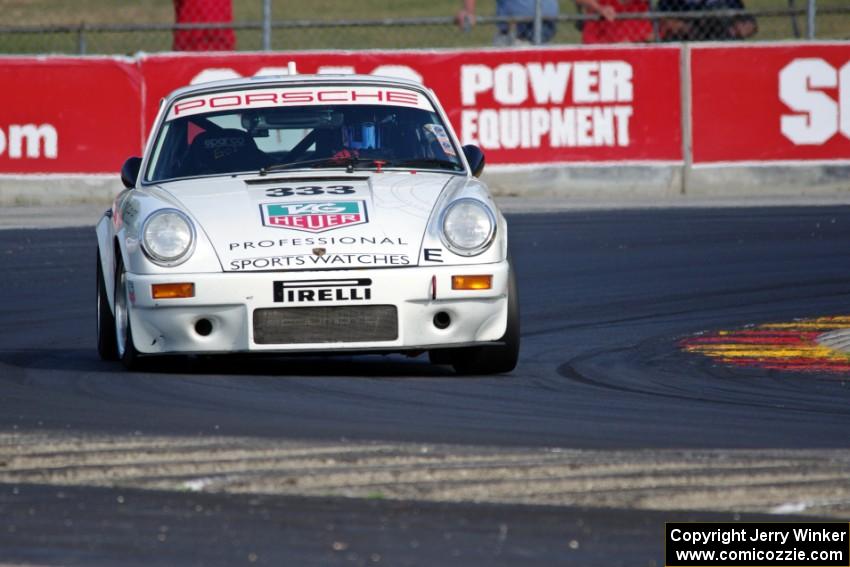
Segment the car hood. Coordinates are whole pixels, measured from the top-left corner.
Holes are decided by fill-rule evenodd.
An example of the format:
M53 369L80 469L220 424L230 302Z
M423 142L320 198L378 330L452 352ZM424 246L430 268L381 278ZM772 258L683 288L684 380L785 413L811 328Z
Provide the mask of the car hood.
M320 175L308 174L243 178L232 177L183 180L156 187L152 191L188 212L211 243L225 271L299 270L400 267L418 265L420 248L434 207L447 184L452 181L462 182L462 177L444 174L403 172L363 173Z

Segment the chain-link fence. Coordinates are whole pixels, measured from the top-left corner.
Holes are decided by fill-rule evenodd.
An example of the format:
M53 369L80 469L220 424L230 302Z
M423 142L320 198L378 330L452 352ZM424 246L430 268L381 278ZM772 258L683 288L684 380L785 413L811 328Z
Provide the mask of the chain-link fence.
M55 53L78 54L123 54L177 50L274 50L454 47L543 43L556 44L682 41L744 39L756 40L805 39L850 39L850 3L846 0L596 0L562 0L557 17L529 14L498 14L495 0L478 0L475 15L461 14L462 0L434 0L428 3L398 0L389 9L383 0L362 0L356 7L344 0L313 0L309 3L278 0L246 0L232 3L232 14L219 8L230 0L208 0L207 5L219 7L200 13L180 13L182 0L153 0L131 4L121 0L71 0L59 3L48 0L0 0L0 8L15 25L0 24L0 53L13 54Z

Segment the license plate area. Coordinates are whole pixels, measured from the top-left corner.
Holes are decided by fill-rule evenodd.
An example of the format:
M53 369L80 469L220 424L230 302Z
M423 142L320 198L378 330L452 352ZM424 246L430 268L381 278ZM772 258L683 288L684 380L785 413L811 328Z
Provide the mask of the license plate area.
M253 317L254 343L264 345L279 344L351 343L395 341L398 337L398 317L396 305L364 305L362 306L336 306L268 308L254 310Z

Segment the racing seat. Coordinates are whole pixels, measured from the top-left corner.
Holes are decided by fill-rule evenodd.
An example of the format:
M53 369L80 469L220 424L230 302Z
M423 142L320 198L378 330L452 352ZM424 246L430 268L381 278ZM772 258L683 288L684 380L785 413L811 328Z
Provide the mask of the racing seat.
M257 170L267 165L268 160L266 154L259 150L253 137L245 131L237 129L219 129L203 131L194 138L189 148L180 171L180 176L190 176L229 173L233 172Z

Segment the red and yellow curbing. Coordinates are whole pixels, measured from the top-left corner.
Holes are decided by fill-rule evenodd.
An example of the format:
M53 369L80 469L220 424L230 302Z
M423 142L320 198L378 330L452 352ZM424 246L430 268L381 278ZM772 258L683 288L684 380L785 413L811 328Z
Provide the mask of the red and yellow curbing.
M784 323L770 323L737 330L724 330L707 333L682 340L679 345L684 351L701 354L726 364L777 370L807 372L850 372L850 353L827 346L821 340L826 334L846 330L850 333L850 316L829 316Z

